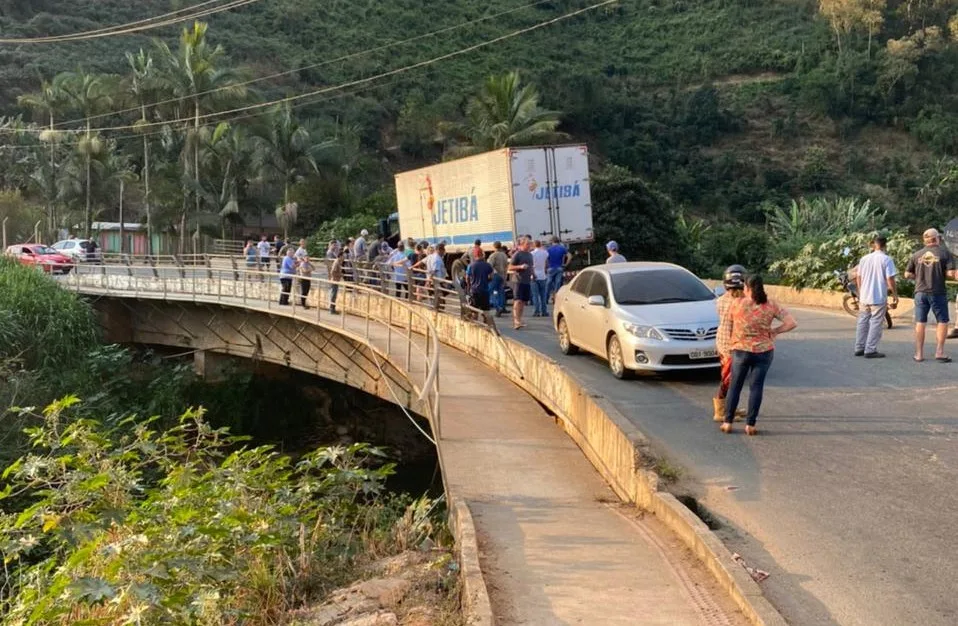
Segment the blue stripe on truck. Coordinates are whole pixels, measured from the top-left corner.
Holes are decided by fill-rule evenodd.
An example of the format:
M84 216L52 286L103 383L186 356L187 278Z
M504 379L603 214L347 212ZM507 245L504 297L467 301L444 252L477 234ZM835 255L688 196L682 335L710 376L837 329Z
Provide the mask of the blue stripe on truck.
M496 241L509 242L513 241L513 231L500 231L496 232L467 234L462 234L440 237L426 237L425 240L432 244L436 244L444 240L447 245L470 245L477 239L481 240L483 244L490 244Z

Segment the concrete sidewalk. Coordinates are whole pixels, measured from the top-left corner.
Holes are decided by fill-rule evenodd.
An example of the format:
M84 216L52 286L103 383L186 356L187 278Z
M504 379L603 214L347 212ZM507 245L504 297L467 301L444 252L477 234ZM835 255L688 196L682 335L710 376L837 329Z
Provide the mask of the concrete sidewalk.
M440 383L443 417L442 450L448 488L470 505L479 539L481 564L498 624L562 625L567 624L623 625L650 624L745 624L744 620L703 569L654 519L644 517L633 507L621 505L578 448L532 398L494 372L452 348L444 347L440 359Z

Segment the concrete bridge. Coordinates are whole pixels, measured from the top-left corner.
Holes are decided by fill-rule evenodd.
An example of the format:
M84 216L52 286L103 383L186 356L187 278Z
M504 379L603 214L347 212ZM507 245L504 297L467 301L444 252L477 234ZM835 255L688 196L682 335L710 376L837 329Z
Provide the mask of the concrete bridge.
M714 383L709 376L644 377L629 383L612 380L598 359L560 356L548 320L531 320L526 330L501 336L494 325L468 321L452 299L444 314L390 298L376 289L350 285L341 296L347 315L331 317L324 309L326 284L318 278L308 308L277 306L278 283L233 269L162 269L113 266L67 279L66 285L96 298L112 340L164 343L202 350L197 366L210 372L219 353L265 359L331 378L403 405L433 424L467 580L467 603L478 616L490 602L502 624L784 623L765 595L795 624L954 624L958 608L950 589L958 566L948 555L958 552L958 499L952 489L958 465L955 375L948 366L910 363L908 325L885 334L889 360L864 363L847 354L853 319L818 309L796 309L801 329L783 341L769 380L762 438L719 438L707 416ZM667 492L659 490L653 469L662 453L685 473L669 490L695 496L723 524L717 535ZM726 546L773 575L759 589ZM827 295L781 293L776 298L828 307ZM617 500L655 514L626 522ZM478 532L478 552L469 538ZM689 589L705 589L704 600Z
M398 404L429 421L439 454L464 576L464 605L475 624L783 624L744 570L698 518L667 493L657 491L655 477L644 469L640 435L607 420L600 401L562 375L559 366L501 338L493 323L471 322L452 298L445 314L386 295L374 287L340 283L336 316L328 312L328 281L316 277L305 309L295 298L289 306L278 305L279 286L275 276L240 270L127 265L84 267L61 284L91 299L99 312L109 342L169 345L193 352L200 372L215 375L219 355L260 359L332 379ZM643 518L634 503L659 514L657 518Z

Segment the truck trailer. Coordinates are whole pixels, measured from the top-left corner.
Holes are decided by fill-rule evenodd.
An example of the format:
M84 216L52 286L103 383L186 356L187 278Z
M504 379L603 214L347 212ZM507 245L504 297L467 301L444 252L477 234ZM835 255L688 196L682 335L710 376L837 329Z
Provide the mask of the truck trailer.
M547 241L555 235L566 244L593 242L593 232L587 146L583 144L540 147L506 148L397 174L396 183L400 236L433 243L445 242L447 252L464 251L479 240L486 251L498 240L510 248L522 234Z

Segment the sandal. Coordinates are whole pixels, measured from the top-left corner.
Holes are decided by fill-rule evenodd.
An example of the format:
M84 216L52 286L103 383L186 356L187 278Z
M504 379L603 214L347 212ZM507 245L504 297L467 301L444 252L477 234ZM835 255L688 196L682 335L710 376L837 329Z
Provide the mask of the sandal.
M753 436L758 434L758 429L754 426L750 426L746 425L745 430L746 435Z
M923 357L922 359L912 356L914 362L919 363L924 361Z
M720 429L723 433L728 434L732 433L733 431L733 426L732 424L727 422L723 422L720 427Z
M952 358L946 356L944 357L937 357L934 359L938 362L943 363L948 363L952 362Z

